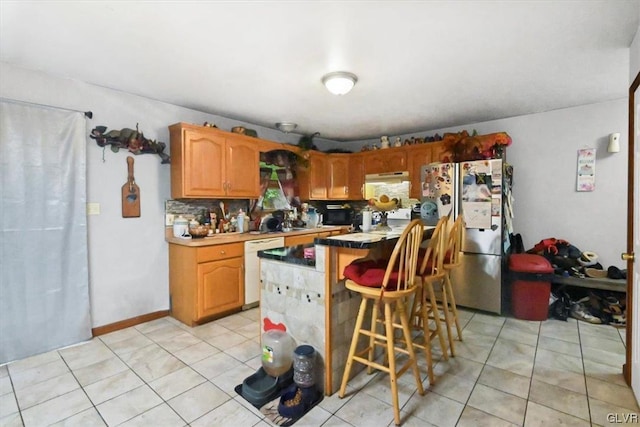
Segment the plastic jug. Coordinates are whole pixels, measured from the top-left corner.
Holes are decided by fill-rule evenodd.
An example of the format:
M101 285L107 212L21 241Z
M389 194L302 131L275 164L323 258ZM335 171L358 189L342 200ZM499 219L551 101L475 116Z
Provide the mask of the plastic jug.
M264 333L262 337L262 365L266 373L273 377L277 377L287 372L292 367L293 359L294 342L290 335L286 332L274 329Z

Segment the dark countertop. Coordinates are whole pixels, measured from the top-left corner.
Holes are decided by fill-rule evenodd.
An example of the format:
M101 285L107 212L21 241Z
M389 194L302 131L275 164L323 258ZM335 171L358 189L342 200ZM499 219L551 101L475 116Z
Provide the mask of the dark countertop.
M311 258L304 258L304 248L313 248L314 244L306 244L304 245L300 245L262 250L258 251L258 257L260 258L281 261L287 263L311 267L315 267L316 262L315 257Z
M299 245L295 246L277 248L258 251L259 258L281 261L287 263L311 267L315 267L315 258L304 258L304 248L312 248L316 245L320 245L340 248L363 249L370 249L378 247L386 243L392 243L398 239L401 233L389 233L385 234L375 233L351 233L341 235L319 238L314 238L314 244ZM434 227L425 227L425 240L431 237Z
M383 233L353 233L321 238L317 238L314 240L315 244L327 246L356 249L371 249L382 243L394 241L398 239L402 232L398 231L394 232L382 234ZM434 226L426 226L424 232L424 239L430 238L435 228Z

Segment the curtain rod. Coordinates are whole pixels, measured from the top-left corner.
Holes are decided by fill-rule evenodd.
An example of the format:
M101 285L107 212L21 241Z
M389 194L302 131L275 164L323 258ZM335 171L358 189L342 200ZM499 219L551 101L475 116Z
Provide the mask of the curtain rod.
M62 110L83 113L87 118L92 119L94 114L90 111L83 111L61 107L45 104L36 103L32 102L13 99L8 98L0 97L0 101L5 101L15 103L31 105Z

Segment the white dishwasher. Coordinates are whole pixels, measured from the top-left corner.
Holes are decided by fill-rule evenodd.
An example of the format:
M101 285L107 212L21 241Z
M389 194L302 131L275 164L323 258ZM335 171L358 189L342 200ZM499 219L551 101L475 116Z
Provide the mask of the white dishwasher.
M245 278L245 302L243 309L251 308L258 305L260 296L260 280L259 259L257 255L257 251L268 249L284 247L284 237L269 238L246 241L244 246Z

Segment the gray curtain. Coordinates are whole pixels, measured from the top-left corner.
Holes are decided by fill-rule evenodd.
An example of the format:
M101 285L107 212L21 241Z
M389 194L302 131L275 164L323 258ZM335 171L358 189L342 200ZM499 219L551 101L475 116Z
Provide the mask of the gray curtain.
M91 337L88 279L86 200L86 126L84 114L2 101L0 108L0 364L83 341Z

